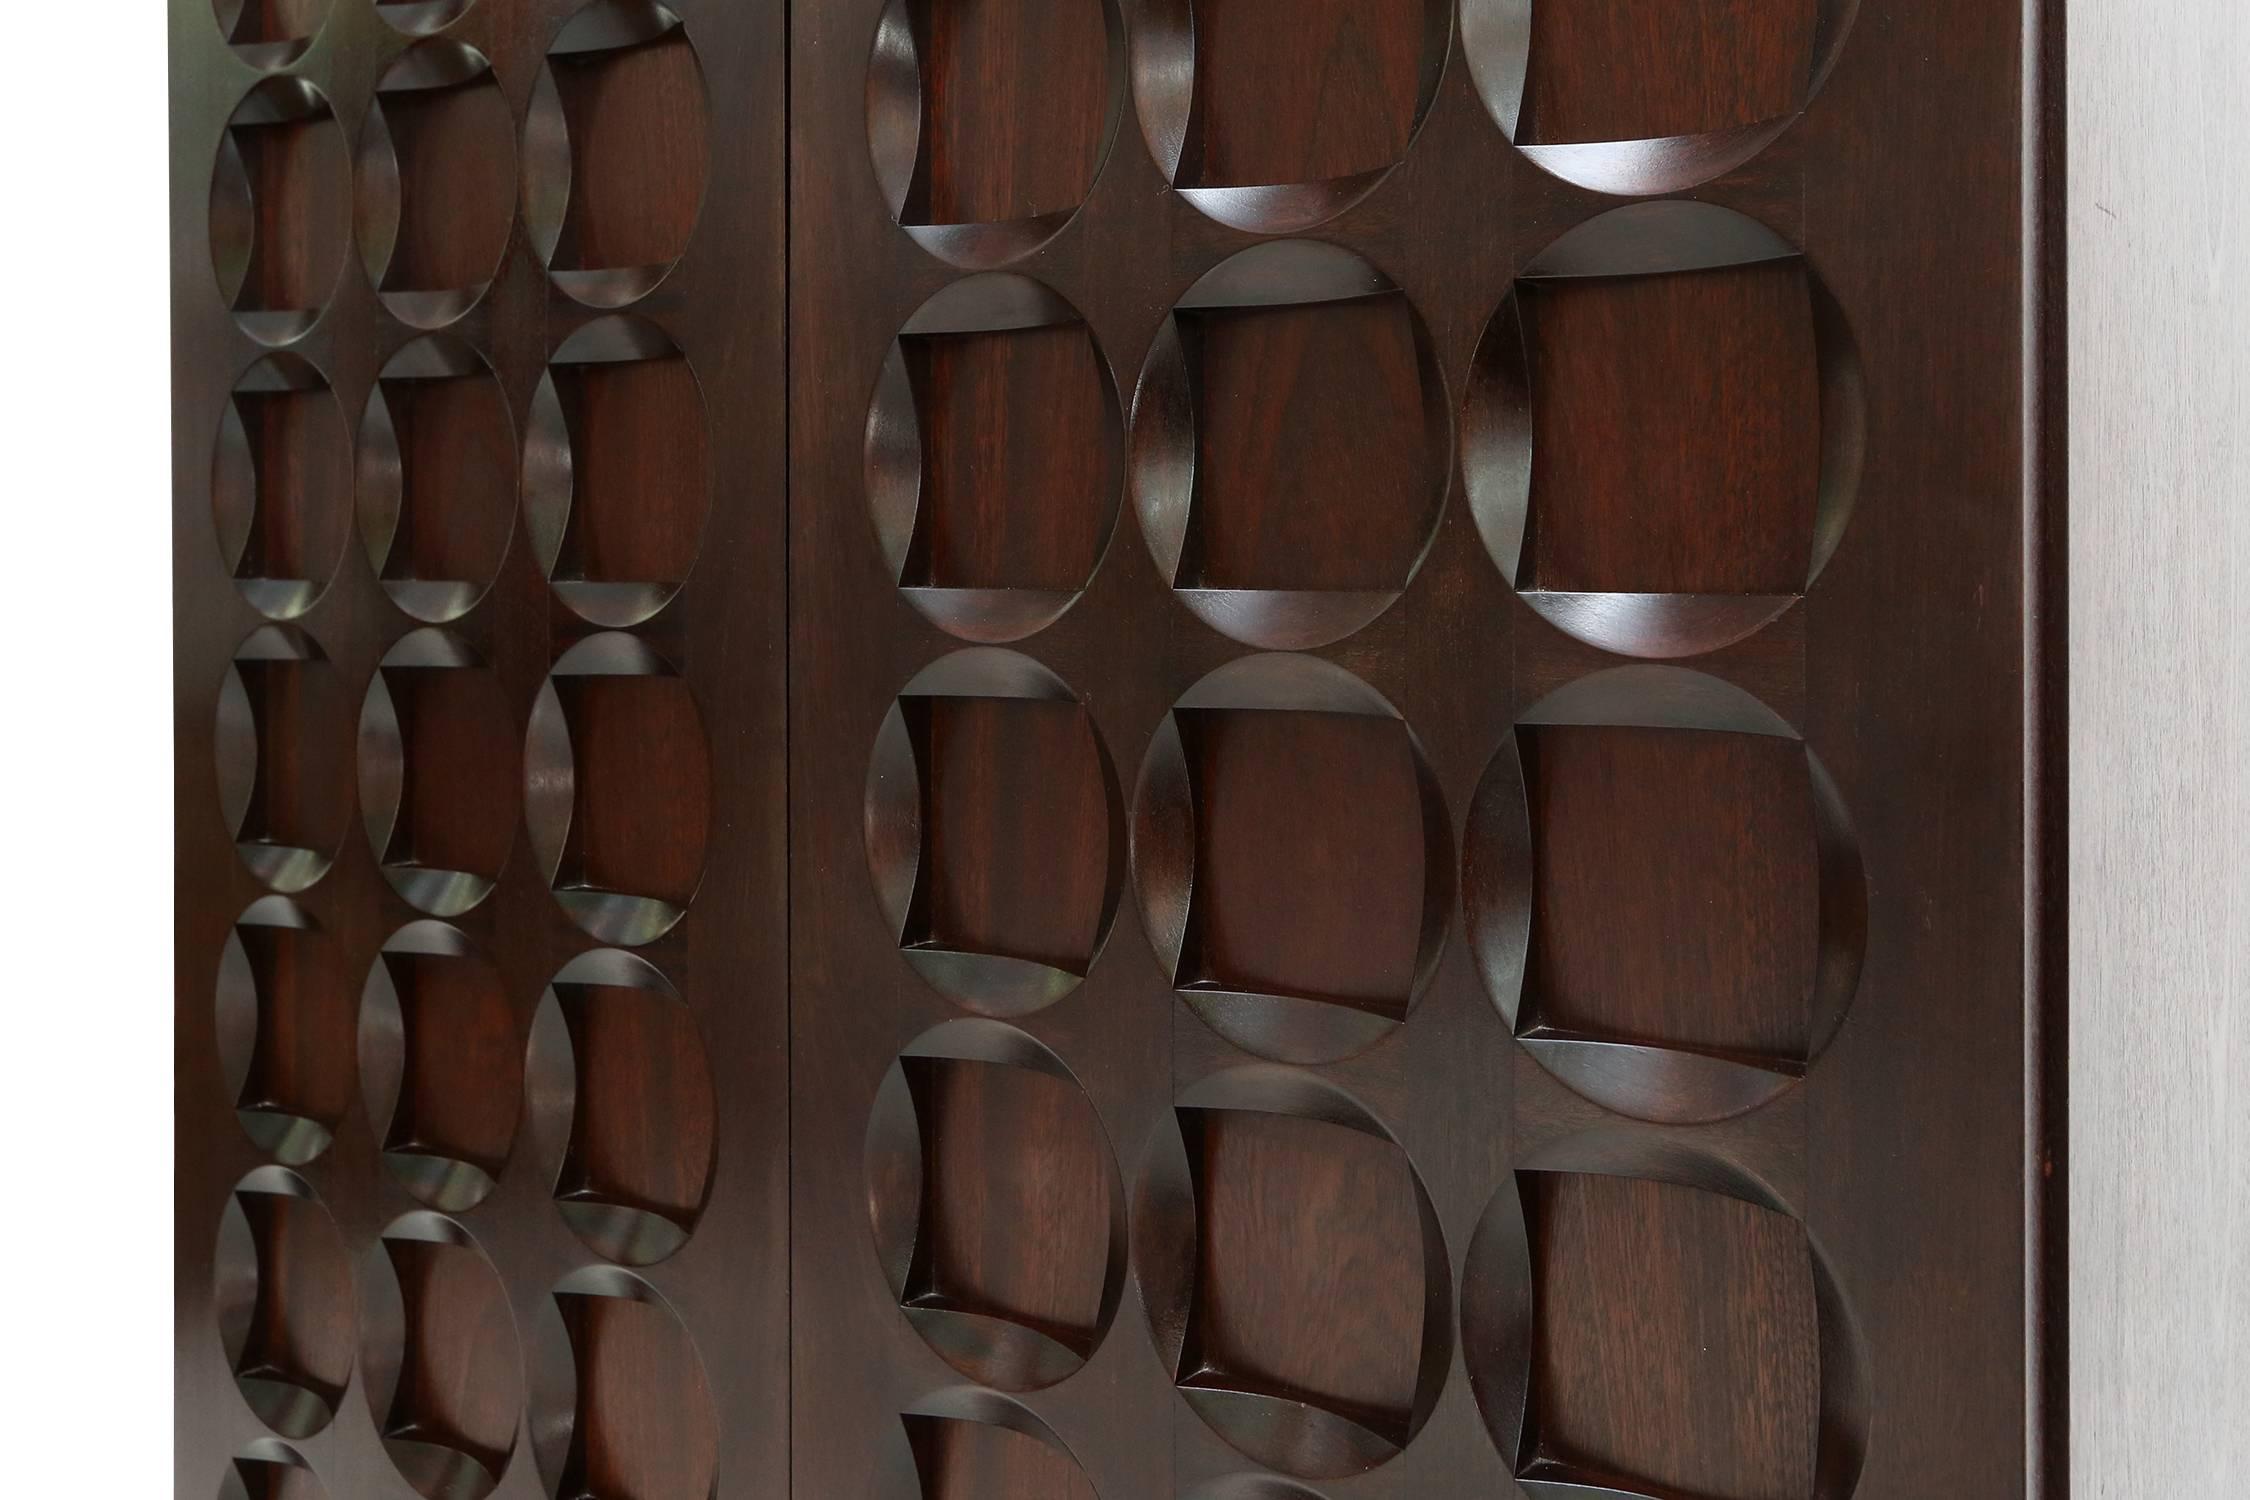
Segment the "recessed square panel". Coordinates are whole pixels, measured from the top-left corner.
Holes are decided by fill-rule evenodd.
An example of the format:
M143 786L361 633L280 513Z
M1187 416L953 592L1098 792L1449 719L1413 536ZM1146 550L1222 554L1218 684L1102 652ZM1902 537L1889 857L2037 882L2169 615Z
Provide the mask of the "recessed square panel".
M1194 59L1194 114L1189 136L1193 153L1181 163L1180 185L1209 187L1310 183L1381 170L1404 157L1417 120L1430 10L1426 0L1196 0L1192 7Z
M908 939L946 949L1023 959L1083 974L1100 939L1110 864L1110 804L1091 724L1076 701L933 697L913 705L926 719L925 930Z
M1427 538L1432 495L1446 456L1432 440L1412 315L1403 294L1394 293L1290 307L1246 307L1181 314L1181 331L1196 401L1194 511L1176 583L1183 588L1364 591L1397 590L1411 575Z
M703 1042L693 1014L679 998L655 988L572 983L556 986L575 1064L575 1090L568 1151L554 1192L562 1203L628 1210L671 1225L666 1251L684 1239L700 1214L709 1183L716 1127L713 1086ZM620 1258L637 1261L656 1257L625 1253Z
M550 880L579 918L613 940L643 941L677 920L699 886L711 806L710 765L702 724L687 686L677 678L652 672L557 677L550 680L567 733L571 772L568 829Z
M1653 139L1721 131L1793 114L1802 107L1810 87L1818 0L1539 0L1529 6L1531 40L1518 142L1525 145Z
M403 1477L430 1500L477 1500L497 1486L514 1449L523 1403L521 1359L506 1293L490 1261L456 1226L424 1214L387 1234L382 1247L395 1285L400 1316L397 1347L384 1350L384 1369L396 1368L386 1409L374 1413L386 1448Z
M1102 0L908 0L918 44L922 98L921 156L905 213L906 222L938 225L1021 220L1073 210L1089 193L1099 164L1106 123L1108 39Z
M515 1011L490 964L470 952L393 951L380 958L396 998L402 1042L398 1099L383 1144L387 1156L407 1175L398 1157L466 1164L483 1176L478 1186L486 1191L510 1157L520 1108L523 1042ZM452 1181L417 1170L407 1177L411 1189L434 1188L445 1198ZM442 1201L435 1206L458 1210L467 1204Z
M1099 357L1084 325L1072 322L1025 329L903 338L922 437L922 486L915 541L902 584L936 588L1078 591L1094 573L1110 528L1117 477L1113 410Z
M1802 1226L1783 1215L1725 1196L1667 1184L1604 1176L1528 1173L1522 1176L1536 1300L1526 1473L1557 1482L1604 1483L1634 1494L1707 1496L1715 1500L1805 1500L1814 1494L1814 1462L1820 1436L1820 1340L1811 1260Z
M1357 714L1195 709L1177 713L1196 796L1194 910L1178 982L1323 1000L1396 1018L1403 1017L1414 989L1424 916L1427 848L1414 751L1404 725L1396 719Z
M718 1428L701 1362L687 1332L669 1308L652 1297L561 1292L557 1297L575 1366L576 1405L567 1422L569 1441L559 1472L548 1475L552 1493L638 1500L709 1500L717 1468Z
M1236 1110L1181 1111L1198 1219L1195 1292L1180 1383L1310 1403L1403 1447L1417 1396L1422 1349L1426 1263L1416 1188L1403 1152L1380 1136L1315 1119Z
M1564 592L1795 595L1807 587L1822 466L1822 394L1810 296L1801 261L1787 261L1659 276L1529 283L1524 289L1533 419L1531 496L1519 588Z
M904 1419L923 1500L1098 1500L1092 1486L1067 1453L1041 1439L994 1424L975 1420L914 1416Z
M1526 994L1530 1025L1568 1034L1802 1061L1812 1044L1812 995L1819 949L1821 879L1811 775L1802 742L1775 736L1627 726L1538 725L1518 729L1531 817L1534 912Z
M709 500L710 480L702 394L686 359L675 352L650 357L552 365L550 374L568 433L571 489L568 521L551 574L560 581L676 585L689 576L698 553Z

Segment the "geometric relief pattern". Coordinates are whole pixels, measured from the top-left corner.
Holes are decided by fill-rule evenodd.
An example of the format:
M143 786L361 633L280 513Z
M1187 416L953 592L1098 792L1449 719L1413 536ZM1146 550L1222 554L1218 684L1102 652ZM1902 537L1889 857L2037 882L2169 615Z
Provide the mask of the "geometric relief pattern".
M173 18L176 392L183 410L176 588L183 707L180 912L180 1043L182 1252L181 1450L222 1494L256 1500L373 1493L711 1500L722 1463L747 1492L787 1469L778 1415L723 1430L698 1340L780 1311L779 1231L760 1265L740 1226L710 1259L681 1254L760 1132L782 1133L780 878L743 881L744 825L781 827L778 705L743 684L778 662L782 424L783 6L762 0L176 0ZM735 830L725 919L690 921L719 826ZM716 760L720 735L752 749Z
M1855 1324L1800 1206L1796 1091L1847 1020L1867 945L1867 880L1844 799L1804 731L1802 605L1845 539L1866 455L1865 381L1845 315L1776 207L1795 186L1776 142L1827 80L1852 7L1820 0L1728 0L1705 11L1639 2L1157 0L1137 7L863 0L875 37L856 67L814 66L810 118L871 153L877 183L812 194L819 388L871 397L809 418L802 494L855 486L869 513L802 517L800 663L840 701L796 727L817 755L863 746L865 771L802 770L815 846L861 837L867 883L814 875L807 1003L856 1025L801 1034L847 1097L800 1102L804 1171L855 1151L866 1175L876 1266L844 1276L799 1255L808 1316L858 1330L801 1392L847 1449L878 1452L885 1498L1110 1493L1278 1500L1345 1478L1387 1497L1474 1483L1542 1495L1841 1500L1856 1484L1867 1396ZM1430 150L1474 161L1531 213L1503 227L1416 176ZM1108 1327L1123 1269L1170 1389L1147 1395ZM1124 81L1150 158L1109 148L1093 77ZM1460 1341L1481 1433L1435 1424ZM801 1248L847 1232L799 1197ZM809 1453L805 1481L845 1485L865 1470ZM1705 202L1610 203L1730 179ZM1140 362L1120 419L1108 360ZM1117 1140L1133 1212L1103 1191ZM1476 1226L1458 1277L1442 1225ZM1141 756L1126 796L1109 769L1119 751ZM1126 499L1140 546L1111 536ZM1139 920L1111 925L1123 880ZM1457 913L1467 964L1446 963Z

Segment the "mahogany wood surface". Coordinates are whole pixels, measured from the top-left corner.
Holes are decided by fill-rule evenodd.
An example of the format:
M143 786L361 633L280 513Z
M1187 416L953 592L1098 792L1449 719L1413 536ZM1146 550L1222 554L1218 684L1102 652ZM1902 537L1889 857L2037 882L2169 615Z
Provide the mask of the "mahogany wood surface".
M177 1494L593 1500L1367 1500L1520 1494L1531 1500L2052 1500L2040 944L2043 512L2035 84L2050 63L2012 0L172 0L178 857Z

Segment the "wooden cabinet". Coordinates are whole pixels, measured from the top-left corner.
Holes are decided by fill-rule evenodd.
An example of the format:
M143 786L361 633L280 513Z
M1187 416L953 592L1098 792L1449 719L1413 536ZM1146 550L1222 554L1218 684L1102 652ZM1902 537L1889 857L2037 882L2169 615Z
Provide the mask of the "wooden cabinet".
M178 1493L600 1500L1407 1500L1879 1500L2064 1494L2064 410L2056 7L1976 0L172 0L178 767Z

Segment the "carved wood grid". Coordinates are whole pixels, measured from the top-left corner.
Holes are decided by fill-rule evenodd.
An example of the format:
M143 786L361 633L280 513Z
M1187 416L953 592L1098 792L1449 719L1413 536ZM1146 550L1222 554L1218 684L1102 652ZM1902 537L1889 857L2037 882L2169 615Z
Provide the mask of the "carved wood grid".
M1671 66L1658 5L1262 6L1206 0L1026 7L857 2L801 13L795 26L793 325L792 446L795 1460L799 1492L899 1496L1612 1494L1723 1499L2008 1490L2021 1459L1979 1441L1964 1412L2020 1427L2020 1372L1943 1367L1911 1324L1903 1267L1939 1263L1996 1300L1949 1304L2013 1349L2021 1283L1969 1272L1953 1230L1891 1214L1952 1171L2018 1209L2017 898L1995 928L1904 891L2015 892L2015 813L1996 805L1935 836L1928 778L2017 785L2015 709L1989 697L1940 730L1907 706L1974 678L2016 684L2014 461L1942 454L1933 433L2015 421L2014 396L1963 379L1965 362L2014 369L1978 299L2011 297L2013 212L1968 185L2009 179L2016 123L1978 73L2014 77L2012 12L1910 4L1724 6L1712 48L1792 25L1799 61L1680 139L1608 145L1563 91ZM1545 411L1541 388L1608 365L1621 403L1643 358L1666 373L1639 413L1717 412L1739 380L1787 435L1787 526L1727 511L1742 477L1704 472L1675 550L1635 573L1617 505L1573 533L1568 507L1664 474ZM1645 962L1573 892L1647 903L1646 865L1711 872L1682 922L1761 923L1788 971L1786 1016L1736 989L1661 998L1649 988L1726 981L1681 948ZM1740 309L1694 335L1706 363L1605 343L1582 292L1619 295L1611 326L1662 343L1667 290L1711 268L1755 301L1763 271L1796 296L1789 338L1761 344ZM1997 1092L1919 1119L1914 1053L1968 1047ZM1365 486L1366 505L1293 516L1330 464ZM1994 1024L1972 1037L1936 991L1968 980ZM1759 848L1725 874L1668 840ZM1950 266L1896 305L1902 263L1928 254ZM1928 342L1953 314L1979 352L1935 360ZM1268 337L1245 308L1331 308ZM1956 99L1969 120L1894 108L1905 95ZM1971 636L1959 588L1998 608ZM877 1257L843 1254L873 1214Z
M1994 0L1730 0L1684 31L1668 6L1519 0L845 0L793 9L696 0L174 0L181 1493L1269 1499L1506 1493L1716 1500L2021 1492L2023 1444L2021 755L2017 11Z
M779 4L555 0L183 0L172 6L178 699L180 1495L568 1495L786 1490L783 712L783 66Z

